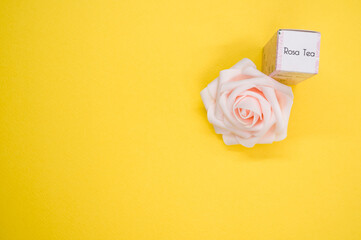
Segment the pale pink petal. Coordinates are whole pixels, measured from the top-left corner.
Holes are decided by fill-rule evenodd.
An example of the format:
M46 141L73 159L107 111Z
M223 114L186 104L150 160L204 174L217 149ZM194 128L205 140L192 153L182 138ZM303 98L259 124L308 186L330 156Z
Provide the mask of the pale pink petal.
M259 102L260 108L261 106L262 115L260 116L263 121L264 118L267 122L269 118L270 120L271 114L271 108L270 104L263 96L263 95L258 94L252 91L246 91L241 94L243 94L247 96L251 96L257 98ZM227 101L233 102L235 100L232 100L231 96L230 96Z
M233 113L232 105L227 105L227 96L226 96L223 94L222 94L216 103L217 106L219 110L219 112L221 112L226 120L231 124L233 128L242 130L246 130L246 128L238 121Z
M213 125L214 128L216 133L219 134L228 134L231 132L227 129L221 128L215 125Z
M270 103L272 107L273 113L276 119L276 126L275 131L277 135L287 131L287 124L285 120L277 98L274 89L269 87L261 87L262 90L266 97Z
M207 111L207 115L208 121L216 127L224 130L227 131L228 129L225 125L222 117L221 119L216 118L215 113L215 104L210 105L210 106Z
M235 128L233 124L231 123L225 118L223 121L225 126L226 126L229 131L235 135L239 136L243 138L248 138L252 136L252 133L245 128L241 129L242 128Z
M257 115L261 115L262 114L259 102L256 98L248 96L245 96L247 97L241 99L234 104L233 109L234 110L237 108L246 109L251 111L257 114Z
M267 133L260 138L258 143L264 144L268 144L274 142L276 137L275 130L274 132L275 128L275 123L268 131Z
M250 148L254 146L254 145L258 143L259 139L259 137L255 137L245 138L236 137L237 140L239 144L240 144L246 147Z
M221 89L221 85L224 83L228 82L233 78L239 75L240 75L241 71L237 69L228 69L220 72L220 76L217 78L218 82L218 84L217 89ZM221 95L221 91L218 91L216 96L216 100L217 104L216 105L215 112L215 116L219 118L223 115L221 108L220 110L220 105L218 102L219 100L220 102ZM226 112L223 113L226 114Z
M227 145L232 145L239 144L239 142L237 140L236 136L232 134L223 134L222 138L223 138L224 143Z
M218 79L218 78L212 81L212 82L208 84L207 88L209 92L209 94L213 97L211 98L215 99L217 95Z
M200 94L201 94L201 98L206 109L207 111L208 109L211 104L215 104L215 98L212 98L211 93L210 95L209 91L207 87L206 88L202 90Z
M230 82L234 80L235 79L240 78L238 77L242 74L241 70L237 69L228 69L226 70L222 70L220 73L218 80L218 86L219 86L228 82Z

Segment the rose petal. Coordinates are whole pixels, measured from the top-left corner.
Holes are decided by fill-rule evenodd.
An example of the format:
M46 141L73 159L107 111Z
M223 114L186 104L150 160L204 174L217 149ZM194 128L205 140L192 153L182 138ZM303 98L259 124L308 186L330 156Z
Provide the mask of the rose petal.
M208 109L210 105L210 104L215 103L215 99L213 98L212 97L210 93L209 92L208 87L207 87L201 91L201 98L206 109L207 111Z
M287 126L285 122L284 117L277 98L274 89L269 87L261 87L261 88L267 99L270 103L274 114L276 119L276 126L275 130L276 134L279 134L287 130Z
M231 69L236 69L243 70L248 67L255 68L256 68L256 66L250 59L246 58L244 58L233 66L232 65Z
M246 147L250 148L254 146L254 145L258 143L259 139L259 137L243 138L241 138L236 136L236 138L239 144L240 144Z
M239 142L237 140L236 136L233 134L224 134L222 137L225 144L228 145L232 145L239 144Z
M228 70L224 70L220 71L220 74L218 80L218 86L224 84L228 82L230 82L235 79L239 78L239 77L241 74L242 73L241 70L237 69L226 69Z
M275 131L275 123L268 131L267 133L260 138L258 143L264 144L268 144L274 142L275 140L276 135L274 129Z
M259 101L254 97L250 96L244 96L246 97L242 98L238 101L236 101L233 107L233 111L235 111L237 108L250 110L260 116L262 114Z
M227 106L227 99L226 101L227 96L223 94L222 94L216 103L217 106L216 107L221 114L223 115L225 119L227 119L234 129L247 130L241 122L239 122L233 113L233 106L229 104Z
M224 131L228 130L224 123L223 118L220 119L216 118L215 113L215 104L213 104L208 108L207 115L208 121L216 127L220 128L226 130Z

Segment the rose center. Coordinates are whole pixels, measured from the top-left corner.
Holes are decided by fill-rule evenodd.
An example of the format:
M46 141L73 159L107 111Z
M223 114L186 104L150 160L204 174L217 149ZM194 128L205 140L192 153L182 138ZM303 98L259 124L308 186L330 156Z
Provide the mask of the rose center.
M241 123L246 126L251 127L255 125L258 121L262 120L263 117L258 99L252 96L246 96L248 95L244 96L241 96L237 97L235 102L233 106L233 112L236 119Z

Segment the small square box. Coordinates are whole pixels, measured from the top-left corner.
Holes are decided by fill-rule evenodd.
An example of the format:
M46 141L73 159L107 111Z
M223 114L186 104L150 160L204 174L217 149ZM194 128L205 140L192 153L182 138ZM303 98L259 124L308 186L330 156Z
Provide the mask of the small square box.
M318 73L320 49L320 41L321 35L319 32L313 31L289 29L279 29L276 33L265 46L263 52L263 58L262 71L267 75L277 80L282 83L292 85L297 84L302 81L307 79Z

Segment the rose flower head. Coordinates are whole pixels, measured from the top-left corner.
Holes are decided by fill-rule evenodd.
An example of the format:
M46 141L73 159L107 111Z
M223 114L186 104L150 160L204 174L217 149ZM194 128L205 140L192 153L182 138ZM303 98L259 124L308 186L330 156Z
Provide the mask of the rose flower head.
M256 143L261 144L270 143L283 140L287 135L288 122L293 101L293 95L291 87L285 85L258 71L254 63L250 60L245 58L229 69L221 71L219 77L210 83L206 88L201 91L201 97L207 111L207 116L208 120L214 127L216 134L222 134L224 143L228 145L240 144L246 147L253 147Z

